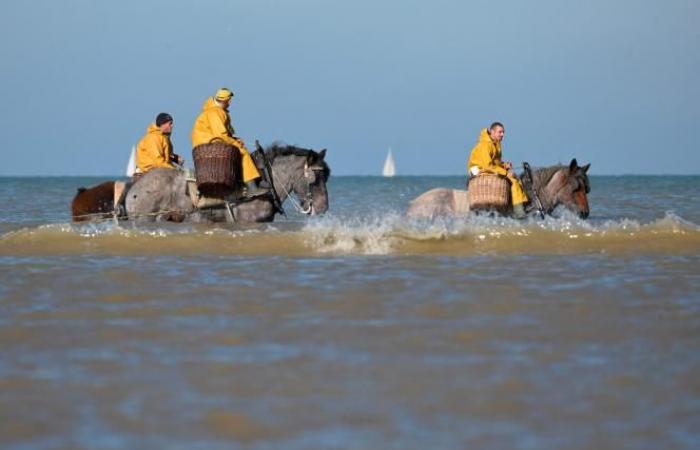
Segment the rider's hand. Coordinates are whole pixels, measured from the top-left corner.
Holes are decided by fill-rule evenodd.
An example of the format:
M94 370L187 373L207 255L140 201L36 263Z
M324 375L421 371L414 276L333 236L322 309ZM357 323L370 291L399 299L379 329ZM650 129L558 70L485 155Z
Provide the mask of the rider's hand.
M505 169L510 171L512 168L512 163L508 161L505 161L503 164L503 165Z

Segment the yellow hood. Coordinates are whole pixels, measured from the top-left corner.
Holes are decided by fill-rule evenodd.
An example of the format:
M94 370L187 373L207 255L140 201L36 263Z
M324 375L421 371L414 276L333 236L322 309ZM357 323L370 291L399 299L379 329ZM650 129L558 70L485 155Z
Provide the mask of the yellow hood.
M488 131L488 129L484 128L481 132L479 136L479 143L486 143L494 145L496 145L496 143L492 140Z
M213 97L209 97L204 103L202 107L202 112L206 111L213 108L223 109L214 99Z
M155 123L151 123L147 128L146 132L147 134L154 133L158 133L162 134L161 130L160 129Z

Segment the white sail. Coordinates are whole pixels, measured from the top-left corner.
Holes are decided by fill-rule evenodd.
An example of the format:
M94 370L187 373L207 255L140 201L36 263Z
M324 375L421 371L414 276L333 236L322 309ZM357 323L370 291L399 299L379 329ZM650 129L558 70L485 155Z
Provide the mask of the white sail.
M395 166L393 156L391 150L390 148L384 163L382 174L385 177L393 177L395 174Z
M135 155L136 151L135 146L132 146L131 153L128 162L126 172L127 177L132 177L133 175L137 170L135 159Z

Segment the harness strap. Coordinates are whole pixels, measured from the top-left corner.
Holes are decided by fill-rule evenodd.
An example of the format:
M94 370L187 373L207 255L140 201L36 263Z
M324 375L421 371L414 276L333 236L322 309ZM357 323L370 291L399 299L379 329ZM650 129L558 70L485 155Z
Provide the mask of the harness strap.
M533 194L533 195L535 201L535 205L539 213L541 219L544 219L545 215L543 206L538 195L537 191L534 186L534 181L529 163L527 162L523 162L524 176L523 178L527 181Z
M255 152L258 156L262 163L262 171L265 177L269 182L272 190L273 204L277 211L286 217L286 213L282 207L282 203L279 197L275 188L274 178L272 168L268 158L264 151L262 150L260 144L256 139L256 148Z

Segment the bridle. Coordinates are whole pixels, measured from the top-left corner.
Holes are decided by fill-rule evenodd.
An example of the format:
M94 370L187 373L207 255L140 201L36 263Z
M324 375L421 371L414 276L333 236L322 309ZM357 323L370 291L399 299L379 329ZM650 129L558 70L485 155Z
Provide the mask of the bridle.
M303 198L308 207L303 208L299 202L292 196L290 191L282 184L279 184L287 199L288 197L297 212L308 215L313 214L314 208L314 202L312 186L316 181L318 176L316 172L323 172L324 170L322 166L318 165L309 166L308 161L305 162L303 172L292 181L291 186L292 191L296 192L294 188L302 178L305 184L305 190ZM277 178L274 168L272 166L273 178Z
M590 193L590 186L588 178L585 174L577 173L569 176L573 180L568 180L561 185L556 191L555 195L552 197L559 199L559 193L565 190L567 186L573 181L577 184L576 188L571 190L571 199L579 209L579 214L583 207L587 212L588 208L586 194Z

